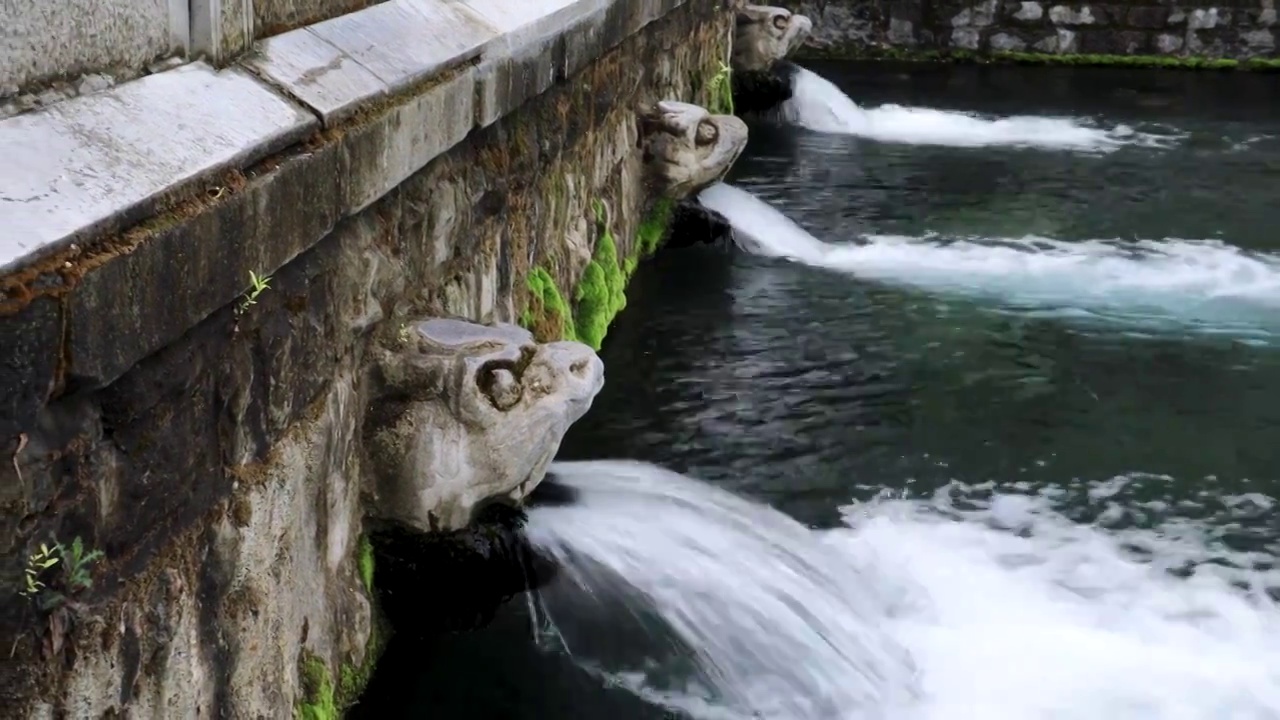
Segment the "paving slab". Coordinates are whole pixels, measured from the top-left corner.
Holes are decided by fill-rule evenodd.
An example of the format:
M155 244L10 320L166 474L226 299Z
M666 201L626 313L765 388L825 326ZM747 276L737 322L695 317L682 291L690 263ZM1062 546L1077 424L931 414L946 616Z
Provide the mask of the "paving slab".
M0 244L0 274L17 269L103 228L133 220L165 191L233 166L247 164L296 141L319 125L315 115L282 97L241 69L217 71L205 63L197 62L130 82L106 92L70 100L39 111L0 120Z
M346 118L363 104L377 99L390 91L388 85L362 65L308 28L301 28L261 41L258 46L242 63L256 73L308 105L320 116L327 127Z
M498 35L495 29L439 0L389 0L360 11L328 20L310 27L310 31L356 61L395 92L478 57L484 45Z

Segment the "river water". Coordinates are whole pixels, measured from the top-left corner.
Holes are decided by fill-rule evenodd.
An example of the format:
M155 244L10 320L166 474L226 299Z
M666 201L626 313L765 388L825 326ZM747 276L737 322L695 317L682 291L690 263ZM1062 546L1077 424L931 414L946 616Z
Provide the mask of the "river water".
M420 718L705 718L1001 720L1131 718L1206 720L1280 718L1280 530L1274 508L1280 487L1280 218L1280 108L1274 83L1263 77L1121 71L816 65L780 124L757 123L746 153L726 182L704 196L742 229L744 249L698 248L667 253L640 268L604 350L606 389L565 441L554 481L579 488L577 504L533 509L528 534L570 571L538 597L513 600L487 629L424 646L393 645L360 709L360 716Z

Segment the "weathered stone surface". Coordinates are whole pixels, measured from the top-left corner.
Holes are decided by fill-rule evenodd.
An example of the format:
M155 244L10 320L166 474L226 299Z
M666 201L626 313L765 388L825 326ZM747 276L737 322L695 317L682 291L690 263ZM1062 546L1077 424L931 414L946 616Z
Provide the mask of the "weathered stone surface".
M118 71L128 74L180 48L185 28L179 28L169 0L99 0L89 3L72 0L6 0L0 9L0 101L28 87L37 86L54 79L71 78L87 73Z
M641 120L645 161L653 183L664 196L678 199L686 197L722 179L745 147L748 132L745 122L733 116L711 114L705 108L687 103L665 101L642 113Z
M291 95L304 102L320 116L326 126L330 126L346 118L363 103L373 101L389 92L389 86L367 69L326 40L319 37L308 28L303 28L261 41L252 53L242 62L256 73L288 91Z
M469 15L455 10L455 5L437 0L389 0L358 12L341 16L310 26L307 30L330 43L380 79L393 93L478 57L482 47L497 35L496 31Z
M200 62L152 75L96 95L71 100L36 112L0 121L0 221L7 231L0 239L0 273L64 248L76 239L129 222L154 209L154 202L163 194L232 166L244 165L281 148L314 129L317 120L239 70L216 71Z
M220 67L250 47L254 38L254 15L251 0L186 0L186 13L189 24L189 48L193 55L200 56ZM171 7L180 7L181 0L171 0ZM175 15L181 15L183 11L175 8Z
M455 531L469 524L482 502L498 500L517 505L541 480L570 425L586 413L605 381L603 364L590 347L576 342L537 343L526 329L506 324L484 326L450 318L409 323L390 348L382 349L378 362L380 388L372 399L364 430L378 514L427 531Z
M257 39L278 35L301 26L360 10L373 4L379 0L252 0L254 34Z
M805 16L793 13L784 8L747 4L736 10L736 24L733 48L733 68L739 72L767 71L777 62L787 57L803 43L812 29L812 22Z

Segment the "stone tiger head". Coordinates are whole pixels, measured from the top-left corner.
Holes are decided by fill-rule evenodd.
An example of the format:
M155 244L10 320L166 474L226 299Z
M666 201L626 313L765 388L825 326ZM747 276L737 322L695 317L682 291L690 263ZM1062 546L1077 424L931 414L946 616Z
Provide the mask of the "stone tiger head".
M733 69L743 72L754 71L766 71L799 48L812 30L812 23L806 16L794 14L783 8L768 6L744 4L736 10L736 25L733 48Z
M603 362L588 346L575 342L537 343L528 331L508 323L489 326L453 319L431 319L408 324L397 341L378 349L376 384L364 422L364 441L378 514L427 531L457 530L469 524L479 508L490 501L518 504L541 480L570 425L586 414L604 382Z
M675 101L662 101L652 108L641 111L639 142L644 152L643 159L651 181L666 198L683 199L722 179L745 147L748 135L747 126L742 120L731 115L714 115L701 106Z

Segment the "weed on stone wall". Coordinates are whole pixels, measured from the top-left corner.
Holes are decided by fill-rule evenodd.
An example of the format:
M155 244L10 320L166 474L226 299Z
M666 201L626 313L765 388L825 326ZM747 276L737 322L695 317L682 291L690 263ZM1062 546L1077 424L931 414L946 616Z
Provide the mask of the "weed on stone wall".
M734 105L732 91L732 70L728 64L721 62L718 70L712 77L710 83L710 103L708 110L715 114L725 114L730 115L734 114Z

